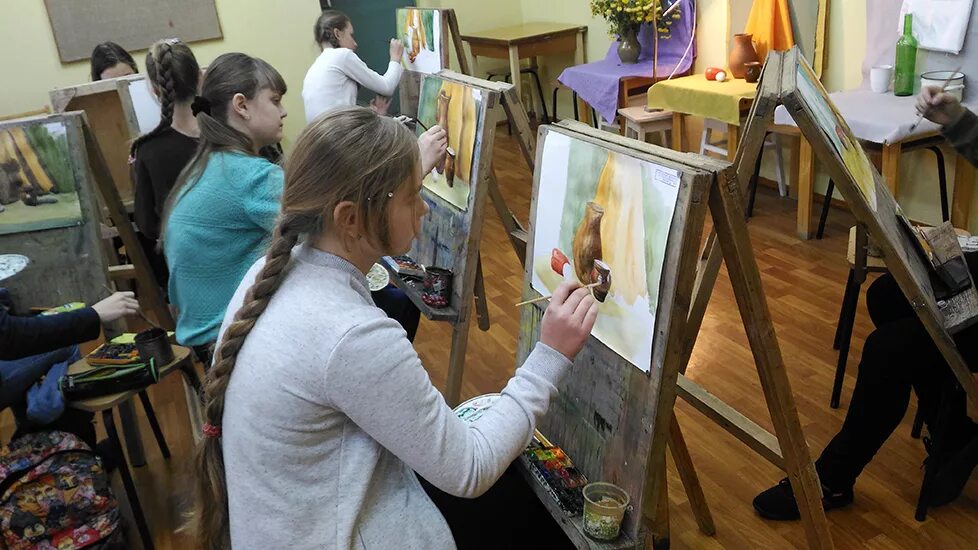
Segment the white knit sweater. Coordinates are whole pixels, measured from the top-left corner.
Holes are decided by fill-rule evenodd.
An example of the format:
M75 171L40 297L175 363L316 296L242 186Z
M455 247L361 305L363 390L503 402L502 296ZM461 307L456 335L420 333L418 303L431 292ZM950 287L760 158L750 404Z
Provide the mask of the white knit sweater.
M358 84L382 96L392 96L400 81L403 69L400 63L391 61L385 73L381 75L369 68L352 50L345 48L325 48L308 70L303 82L302 95L307 123L326 112L337 108L355 106L357 97Z

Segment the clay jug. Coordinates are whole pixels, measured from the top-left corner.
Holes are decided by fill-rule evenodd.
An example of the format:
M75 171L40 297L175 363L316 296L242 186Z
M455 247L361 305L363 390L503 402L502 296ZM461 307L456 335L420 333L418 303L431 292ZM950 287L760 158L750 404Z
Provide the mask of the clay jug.
M604 211L602 206L592 201L587 203L584 215L579 225L573 241L572 251L575 271L575 275L584 286L593 282L592 277L594 265L594 260L602 260L602 251L600 226Z
M745 64L751 62L759 62L760 60L754 47L751 34L736 34L733 38L733 42L729 60L729 66L731 74L734 78L743 79L746 75L746 69Z
M409 59L411 63L414 63L421 50L421 40L419 32L417 26L412 26L410 30L411 30L411 47L409 53Z
M437 118L436 120L437 124L447 131L449 130L449 125L448 115L451 96L442 90L437 99ZM443 174L445 171L445 160L444 160L435 167L438 174Z

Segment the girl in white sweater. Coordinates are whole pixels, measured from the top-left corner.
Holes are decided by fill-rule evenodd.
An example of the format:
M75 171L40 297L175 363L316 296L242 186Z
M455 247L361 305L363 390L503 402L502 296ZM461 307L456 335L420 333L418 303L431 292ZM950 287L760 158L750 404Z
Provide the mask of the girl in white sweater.
M365 87L379 95L371 102L371 108L380 115L386 114L391 97L400 81L402 73L401 59L404 47L400 40L392 39L390 43L390 62L385 73L381 75L369 68L355 53L357 47L352 23L348 16L337 10L325 10L317 20L314 31L316 40L322 51L305 76L302 92L307 122L332 109L356 105L358 85Z
M571 282L558 287L543 317L540 340L491 409L470 425L457 418L430 380L404 331L372 303L365 276L377 257L408 252L428 209L421 196L422 172L417 138L401 123L360 107L332 111L306 126L286 163L281 212L266 256L251 268L229 305L213 366L207 373L204 402L204 439L197 456L197 540L204 550L222 549L228 535L234 550L274 548L455 548L454 538L445 520L423 489L415 472L441 490L460 497L476 497L490 488L525 447L563 377L586 340L597 316L596 304L587 290Z

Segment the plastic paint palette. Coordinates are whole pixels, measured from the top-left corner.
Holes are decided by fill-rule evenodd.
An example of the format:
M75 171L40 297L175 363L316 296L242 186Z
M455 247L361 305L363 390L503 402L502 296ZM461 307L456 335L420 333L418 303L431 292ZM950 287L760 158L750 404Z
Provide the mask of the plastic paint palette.
M10 278L26 268L29 263L29 259L25 256L18 254L0 254L0 281Z
M379 264L375 263L371 268L366 275L370 292L376 292L386 287L390 282L390 278L389 274L385 268Z
M461 420L471 423L479 419L502 395L498 393L492 393L475 397L464 402L456 407L454 411Z

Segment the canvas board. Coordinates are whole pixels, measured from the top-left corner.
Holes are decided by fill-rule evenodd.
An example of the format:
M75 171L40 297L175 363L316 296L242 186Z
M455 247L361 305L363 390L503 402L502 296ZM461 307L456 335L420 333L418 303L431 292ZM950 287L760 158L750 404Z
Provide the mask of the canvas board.
M158 126L161 118L161 108L159 102L150 89L149 79L144 79L130 82L129 86L130 96L135 113L140 135L148 133Z
M805 103L809 106L821 133L827 137L834 150L842 160L847 173L856 184L863 197L875 212L878 208L878 202L873 165L846 122L844 118L828 98L828 93L807 63L797 64L796 79L797 92Z
M397 37L404 45L404 53L402 57L402 64L406 70L427 74L434 74L446 68L445 63L446 54L445 31L440 10L409 8L396 9Z
M77 182L84 167L77 166L70 152L65 122L46 122L41 118L0 129L0 204L3 210L0 214L0 235L75 226L82 224L82 216L77 189Z
M610 267L611 281L608 293L599 306L599 314L592 334L613 351L644 372L650 372L663 260L679 193L680 175L676 170L601 147L565 134L553 132L548 135L538 167L539 175L538 199L540 203L533 220L532 288L543 295L551 294L562 281L572 279L586 285L595 281L594 260L598 260Z
M469 207L471 186L478 162L477 137L485 125L482 106L485 100L485 90L456 81L448 80L435 75L426 75L422 81L418 109L418 118L424 126L418 125L418 135L437 124L443 125L448 133L448 147L453 154L424 177L424 187L456 208L466 211Z

